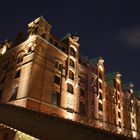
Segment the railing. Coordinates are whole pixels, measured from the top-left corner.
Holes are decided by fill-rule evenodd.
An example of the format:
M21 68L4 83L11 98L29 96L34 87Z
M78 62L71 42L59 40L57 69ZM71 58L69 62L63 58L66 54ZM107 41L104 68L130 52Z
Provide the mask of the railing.
M79 122L87 125L93 127L105 130L106 131L118 134L120 135L120 134L128 137L136 139L140 139L140 132L138 131L125 128L119 128L119 125L112 124L108 122L98 119L94 118L95 119L82 120L82 118Z

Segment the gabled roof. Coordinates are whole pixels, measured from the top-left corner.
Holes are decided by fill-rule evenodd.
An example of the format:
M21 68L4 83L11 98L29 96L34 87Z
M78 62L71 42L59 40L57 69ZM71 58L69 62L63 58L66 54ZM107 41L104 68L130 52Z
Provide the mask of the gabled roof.
M70 33L68 33L62 37L61 40L63 40L67 39L72 36Z
M105 75L105 79L106 81L113 80L115 79L117 74L121 74L118 72L111 72L113 73L109 73Z
M125 90L129 90L130 89L134 86L133 83L129 82L130 83L126 83L122 85L123 89Z
M134 94L136 95L134 96L140 100L140 91L136 91Z
M110 81L106 81L107 85L112 86L114 86L114 80L108 80Z
M103 60L103 58L102 57L99 57L89 60L90 63L94 65L97 65L99 61L99 60Z
M105 78L107 85L112 86L114 86L114 79L116 78L117 74L121 74L118 72L111 72L113 73L109 73L105 75Z

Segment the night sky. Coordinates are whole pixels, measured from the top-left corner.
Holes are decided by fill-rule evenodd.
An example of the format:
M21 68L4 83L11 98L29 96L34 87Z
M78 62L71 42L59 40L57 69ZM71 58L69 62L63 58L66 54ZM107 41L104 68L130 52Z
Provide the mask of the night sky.
M119 71L122 75L123 82L131 82L135 85L135 89L138 90L140 89L140 0L76 0L28 0L1 0L0 7L0 42L7 38L14 39L19 30L27 28L27 24L39 16L43 15L46 20L53 26L53 32L59 39L68 32L73 33L77 32L80 38L80 53L84 56L86 56L90 59L95 58L99 56L103 57L105 61L105 67L106 73L110 72Z

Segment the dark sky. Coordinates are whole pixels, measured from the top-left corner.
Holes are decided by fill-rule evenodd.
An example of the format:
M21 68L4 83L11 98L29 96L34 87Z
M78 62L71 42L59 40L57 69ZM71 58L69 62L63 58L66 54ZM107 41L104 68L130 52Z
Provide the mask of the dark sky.
M105 61L105 65L106 73L114 71L118 71L122 74L122 78L124 82L131 82L135 85L135 89L140 89L140 0L76 0L27 0L1 0L0 7L0 41L4 40L5 38L9 38L13 39L17 33L21 29L25 29L28 23L38 17L43 15L46 20L53 26L53 31L56 36L60 38L65 34L69 32L73 33L78 32L80 39L80 52L83 56L87 56L89 59L99 57L97 56L102 56Z

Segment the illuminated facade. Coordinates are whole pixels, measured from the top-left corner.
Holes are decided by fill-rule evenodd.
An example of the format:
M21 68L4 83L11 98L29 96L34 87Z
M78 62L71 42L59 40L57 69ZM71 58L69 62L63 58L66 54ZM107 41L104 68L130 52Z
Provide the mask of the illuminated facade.
M117 72L105 75L104 62L103 58L97 58L89 61L88 59L79 55L79 36L68 34L61 39L57 39L51 32L51 25L42 17L41 17L28 24L28 33L24 35L21 31L16 37L15 41L11 42L8 39L1 44L0 53L0 99L1 101L29 108L43 112L47 112L56 115L92 126L102 128L108 131L112 131L116 133L123 134L132 137L140 138L139 132L140 128L140 106L139 93L134 97L133 84L122 84L121 78L121 74Z

